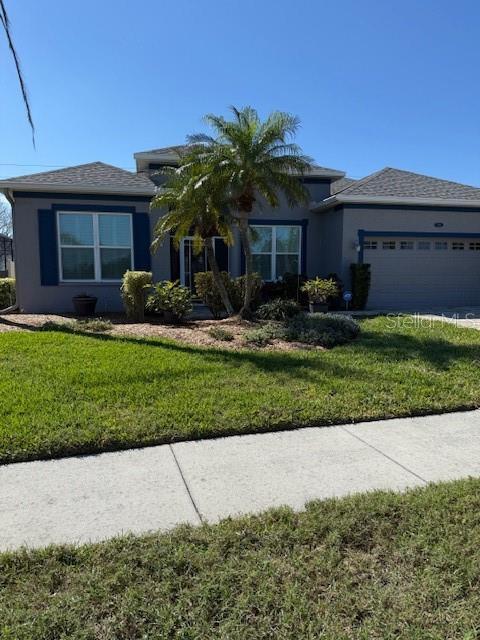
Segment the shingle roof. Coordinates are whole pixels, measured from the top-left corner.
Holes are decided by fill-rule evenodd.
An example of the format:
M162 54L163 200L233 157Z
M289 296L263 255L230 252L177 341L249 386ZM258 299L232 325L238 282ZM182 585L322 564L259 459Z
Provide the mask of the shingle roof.
M101 162L90 163L51 171L9 178L0 181L0 186L12 188L28 185L32 187L45 188L69 188L73 191L80 188L84 190L89 189L126 193L130 192L135 193L154 194L154 185L147 175L140 173L135 173Z
M331 195L334 195L344 190L351 185L357 181L351 178L345 177L331 183Z
M188 149L188 145L176 145L168 147L159 148L147 150L135 153L134 156L139 154L166 155L172 155L181 154Z
M455 200L480 200L480 188L411 172L387 167L354 183L341 191L341 196L361 196L436 199Z

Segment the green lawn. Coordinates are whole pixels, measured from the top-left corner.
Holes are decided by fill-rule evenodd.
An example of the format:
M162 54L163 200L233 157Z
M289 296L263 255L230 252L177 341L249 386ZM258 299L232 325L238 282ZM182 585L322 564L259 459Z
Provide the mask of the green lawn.
M435 322L433 327L417 328L410 326L391 328L392 320L377 318L363 321L361 338L351 344L325 351L266 352L205 349L165 340L138 340L94 335L88 336L55 331L0 333L0 462L4 462L219 435L408 415L480 406L480 332Z
M473 640L480 637L480 479L419 488L406 494L376 493L310 504L305 512L295 514L287 508L198 528L181 528L169 534L119 538L102 544L80 547L51 547L45 550L0 555L0 639L5 640L81 640L192 639L259 640L263 639L322 640Z

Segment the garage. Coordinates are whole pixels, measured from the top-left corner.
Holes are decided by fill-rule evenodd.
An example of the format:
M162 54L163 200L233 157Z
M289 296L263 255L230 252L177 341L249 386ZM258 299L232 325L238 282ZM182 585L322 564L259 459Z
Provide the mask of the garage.
M447 234L415 235L384 234L386 235L365 235L363 242L363 262L371 264L371 284L368 304L368 308L401 309L420 309L428 307L446 307L480 305L480 236L476 234L449 236Z

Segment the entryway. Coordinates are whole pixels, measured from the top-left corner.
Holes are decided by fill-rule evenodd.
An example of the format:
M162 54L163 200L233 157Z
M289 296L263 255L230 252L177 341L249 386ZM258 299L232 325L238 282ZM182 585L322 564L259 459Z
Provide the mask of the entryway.
M194 250L194 237L188 236L181 241L180 248L180 283L193 291L195 286L194 277L196 273L209 270L206 249L201 250L197 255ZM228 248L221 237L214 237L214 251L220 270L225 271L229 271L229 261Z

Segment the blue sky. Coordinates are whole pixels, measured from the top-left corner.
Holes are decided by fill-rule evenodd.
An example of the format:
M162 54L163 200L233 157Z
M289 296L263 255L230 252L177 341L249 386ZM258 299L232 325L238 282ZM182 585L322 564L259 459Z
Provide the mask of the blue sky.
M5 0L28 85L37 132L37 149L33 150L12 62L2 36L0 45L0 177L49 169L45 167L12 165L70 165L99 160L133 169L133 152L183 142L186 134L203 129L201 117L206 112L225 113L229 104L255 106L263 116L275 108L295 113L303 121L298 141L319 164L344 170L358 178L387 165L480 185L480 3L476 0L395 0L306 0L297 3L290 0L142 0L85 0L78 2L55 0Z

